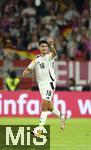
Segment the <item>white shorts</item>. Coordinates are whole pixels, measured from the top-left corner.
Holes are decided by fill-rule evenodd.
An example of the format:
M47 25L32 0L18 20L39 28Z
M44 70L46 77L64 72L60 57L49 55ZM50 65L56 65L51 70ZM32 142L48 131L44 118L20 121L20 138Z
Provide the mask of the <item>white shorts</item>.
M55 91L56 86L56 82L48 82L50 83L40 84L39 85L39 89L42 99L49 101L51 101Z

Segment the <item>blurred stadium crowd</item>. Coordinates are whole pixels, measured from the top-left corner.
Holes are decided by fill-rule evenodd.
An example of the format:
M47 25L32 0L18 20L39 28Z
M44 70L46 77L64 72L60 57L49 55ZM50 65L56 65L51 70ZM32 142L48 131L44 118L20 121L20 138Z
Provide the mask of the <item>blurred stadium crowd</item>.
M26 50L26 51L38 49L38 41L41 37L45 39L50 36L54 38L55 39L58 56L58 60L62 59L66 59L68 60L70 59L75 60L73 59L80 60L89 60L90 58L90 45L91 47L90 38L90 19L89 0L0 0L0 57L1 59L6 56L8 57L12 57L12 59L22 59L22 56L19 55L15 53L11 56L7 49L7 48L11 47L13 52L14 50L12 49L17 49L17 51L22 50Z
M90 60L90 52L91 48L90 33L91 28L90 15L90 1L88 0L0 0L0 58L1 60L5 60L5 66L7 66L3 69L9 70L12 61L17 59L18 60L23 60L29 58L29 56L25 54L27 52L31 54L32 52L36 52L36 50L38 54L38 41L41 39L48 39L46 38L51 37L55 40L57 52L57 60L80 60L78 61Z

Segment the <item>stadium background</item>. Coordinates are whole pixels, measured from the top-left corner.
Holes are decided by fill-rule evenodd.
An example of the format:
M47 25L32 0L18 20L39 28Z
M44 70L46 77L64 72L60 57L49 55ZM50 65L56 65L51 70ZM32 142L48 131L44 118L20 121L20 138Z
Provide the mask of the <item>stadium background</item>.
M90 143L91 135L90 131L91 129L91 93L90 89L91 79L91 58L90 56L91 52L90 29L91 31L90 10L90 0L13 0L0 0L0 124L38 124L38 118L34 118L39 116L39 114L32 114L35 105L31 107L31 112L26 114L25 107L22 114L13 112L13 105L11 111L7 105L7 103L5 107L5 100L10 101L8 100L13 99L15 103L22 94L28 94L26 100L27 101L34 99L38 99L39 104L41 100L40 96L37 92L38 88L37 86L34 72L27 78L22 78L22 72L36 55L39 54L38 43L39 39L46 39L51 36L55 40L57 52L56 65L57 84L57 88L56 92L54 96L55 105L64 112L68 110L72 111L71 119L68 119L66 128L63 134L59 132L59 120L53 117L47 120L47 124L51 124L51 150L67 149L72 150L91 150L91 141ZM16 91L11 91L7 88L6 81L10 75L12 71L15 71L20 81ZM39 111L38 107L36 111ZM73 118L76 117L76 119Z

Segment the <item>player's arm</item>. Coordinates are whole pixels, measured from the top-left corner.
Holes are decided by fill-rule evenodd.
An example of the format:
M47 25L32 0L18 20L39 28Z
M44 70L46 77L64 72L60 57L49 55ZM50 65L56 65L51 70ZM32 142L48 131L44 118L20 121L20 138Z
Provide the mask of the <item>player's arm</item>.
M33 60L23 72L23 76L28 76L35 67L36 63L36 59L34 58Z
M52 38L48 38L48 42L50 46L51 53L51 57L55 57L57 54L54 42Z

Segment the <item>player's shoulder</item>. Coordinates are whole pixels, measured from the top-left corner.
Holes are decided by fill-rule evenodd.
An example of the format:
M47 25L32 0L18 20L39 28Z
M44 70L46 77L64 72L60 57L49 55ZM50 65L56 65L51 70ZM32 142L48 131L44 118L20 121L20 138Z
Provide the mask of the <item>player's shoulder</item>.
M40 55L36 55L38 56L35 56L33 60L36 60L42 56Z
M36 59L42 56L40 55L42 54L38 55L37 54Z

